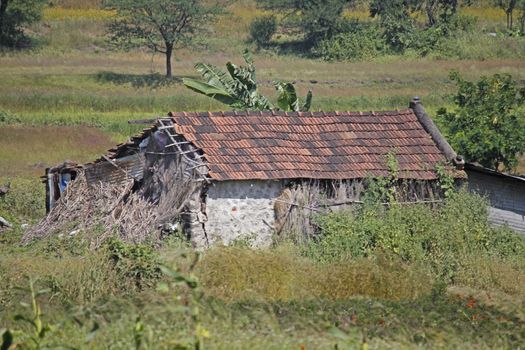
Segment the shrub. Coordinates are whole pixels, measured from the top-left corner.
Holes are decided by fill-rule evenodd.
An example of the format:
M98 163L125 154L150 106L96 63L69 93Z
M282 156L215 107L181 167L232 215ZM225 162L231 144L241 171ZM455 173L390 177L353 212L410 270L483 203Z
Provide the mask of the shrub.
M277 22L275 16L271 15L256 17L250 24L250 34L251 40L261 47L267 45L270 41L272 37L275 33L277 29Z
M106 243L107 252L115 270L119 276L125 280L130 280L134 281L136 288L141 289L153 286L161 274L158 254L153 247L143 244L127 244L116 238L110 238Z
M351 25L346 25L343 32L332 37L320 41L312 50L313 54L329 61L360 60L372 58L379 56L385 49L385 43L377 26L372 24L362 24L354 21Z
M393 205L389 208L374 206L366 206L352 212L338 212L319 218L320 237L302 248L302 254L322 263L332 263L343 259L373 256L378 250L393 254L410 263L421 263L427 266L439 277L452 282L462 266L469 263L472 256L484 254L509 262L522 258L525 253L525 240L507 228L492 228L488 222L487 204L484 199L476 195L462 192L450 197L441 207L433 209L425 206L411 206Z

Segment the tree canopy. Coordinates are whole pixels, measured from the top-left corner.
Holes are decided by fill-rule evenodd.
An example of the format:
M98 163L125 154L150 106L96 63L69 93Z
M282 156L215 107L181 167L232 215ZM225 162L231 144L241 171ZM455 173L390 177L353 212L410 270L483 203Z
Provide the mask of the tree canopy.
M353 2L353 0L258 0L258 6L265 9L284 12L284 18L289 19L293 26L297 28L305 34L306 43L313 44L320 40L335 34L340 19L343 12L344 6Z
M120 47L127 48L141 46L146 47L155 52L163 53L166 58L166 76L171 77L172 73L171 60L174 49L190 44L195 35L206 27L222 10L216 5L197 0L106 0L104 4L106 8L114 9L117 14L116 18L110 25L111 40Z
M39 21L42 16L42 12L47 0L0 0L0 46L6 46L13 47L23 45L27 43L27 38L24 34L24 28L30 24Z
M513 81L510 75L501 75L497 74L491 77L482 77L478 82L470 82L463 79L456 71L451 74L451 79L456 82L458 90L454 98L456 107L455 111L451 112L444 108L438 110L438 116L444 124L448 138L454 148L470 162L477 162L486 167L498 170L502 166L509 172L517 165L519 158L525 151L525 112L523 108L525 101L525 87L519 86L517 82Z

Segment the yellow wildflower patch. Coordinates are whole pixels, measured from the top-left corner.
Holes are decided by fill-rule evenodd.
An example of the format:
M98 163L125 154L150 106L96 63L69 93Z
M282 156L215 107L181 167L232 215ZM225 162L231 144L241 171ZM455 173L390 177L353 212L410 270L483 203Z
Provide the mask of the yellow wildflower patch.
M98 9L77 9L57 7L51 8L46 8L43 15L45 20L55 20L78 19L83 19L102 20L111 18L115 15L114 11Z

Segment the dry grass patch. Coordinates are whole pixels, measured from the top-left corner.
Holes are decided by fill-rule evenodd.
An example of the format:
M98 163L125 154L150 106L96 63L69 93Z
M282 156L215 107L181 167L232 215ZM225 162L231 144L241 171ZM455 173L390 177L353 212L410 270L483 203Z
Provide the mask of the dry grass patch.
M45 168L62 162L67 159L79 162L87 162L102 154L115 143L109 135L102 132L97 129L83 126L64 126L30 127L18 125L1 125L0 130L0 178L15 176L42 175Z
M319 265L294 253L292 248L280 247L275 250L254 251L242 248L217 248L206 252L203 260L199 266L199 275L207 294L229 302L248 300L271 301L285 301L321 298L329 300L342 300L354 297L363 296L389 300L413 300L431 292L433 279L421 268L404 264L399 259L382 255L371 258L343 261L326 265Z

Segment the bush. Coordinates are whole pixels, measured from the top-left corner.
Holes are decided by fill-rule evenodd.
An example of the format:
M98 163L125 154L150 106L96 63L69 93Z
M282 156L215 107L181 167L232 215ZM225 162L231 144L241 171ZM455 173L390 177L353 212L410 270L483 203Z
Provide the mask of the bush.
M362 60L376 57L382 54L385 49L385 43L377 26L372 24L362 24L357 22L353 22L345 27L343 32L332 37L320 41L312 50L313 54L322 58L328 61Z
M321 263L332 263L343 259L369 257L381 251L398 256L404 261L410 263L421 263L429 267L436 276L453 282L462 266L468 265L473 256L483 254L505 261L513 262L517 258L525 268L522 258L525 254L525 239L506 228L492 228L488 222L487 204L482 197L462 192L451 197L440 207L435 209L425 206L410 206L394 205L390 208L367 206L353 212L338 212L319 218L321 237L303 247L303 254Z
M250 24L250 34L251 40L261 47L267 45L270 41L272 37L275 33L277 29L277 22L275 16L271 15L256 17Z
M114 268L118 275L124 280L129 280L133 281L138 289L142 289L146 287L151 287L156 284L157 279L161 276L160 265L158 254L153 247L143 244L131 244L125 243L116 238L111 238L106 242L106 246L110 259L113 263Z

